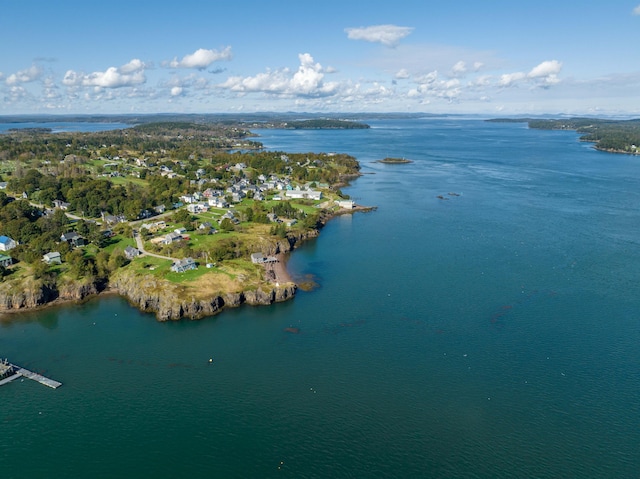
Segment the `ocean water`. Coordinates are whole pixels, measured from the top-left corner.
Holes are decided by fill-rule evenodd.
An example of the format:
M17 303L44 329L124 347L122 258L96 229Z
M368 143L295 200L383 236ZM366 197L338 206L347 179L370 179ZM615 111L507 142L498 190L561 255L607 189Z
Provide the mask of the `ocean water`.
M378 206L377 211L334 218L316 239L293 252L287 265L296 279L316 282L313 292L300 291L293 301L268 307L242 307L205 320L159 323L115 296L13 317L0 323L0 355L65 383L56 391L27 380L0 387L0 476L4 478L77 477L359 478L364 477L485 478L638 477L640 454L640 164L639 158L597 152L572 132L528 130L525 125L444 119L372 121L370 130L328 131L259 131L263 143L273 150L346 152L361 160L363 176L342 190L361 204ZM387 165L374 162L387 156L411 158L412 164ZM299 328L299 335L284 331L289 327Z

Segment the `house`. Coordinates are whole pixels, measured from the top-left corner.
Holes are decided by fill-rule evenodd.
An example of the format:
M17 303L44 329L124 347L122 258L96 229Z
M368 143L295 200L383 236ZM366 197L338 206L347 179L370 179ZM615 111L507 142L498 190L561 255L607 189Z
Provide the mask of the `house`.
M166 224L163 220L152 223L146 223L142 224L141 229L146 229L150 231L151 232L155 232L162 229L166 228Z
M6 268L12 265L12 259L10 256L2 254L0 254L0 266Z
M60 264L62 263L61 256L59 252L50 252L43 255L43 261L49 265L54 264Z
M345 209L353 209L355 205L354 201L352 200L339 200L335 202L340 208Z
M322 192L314 190L306 190L297 189L293 190L287 190L284 195L289 198L296 199L305 199L320 200L322 197Z
M164 204L160 204L162 205L158 205L153 208L156 213L161 214L165 212L166 208Z
M164 244L171 244L174 242L179 241L183 239L182 235L175 232L171 232L166 235L164 240Z
M193 204L188 204L186 208L190 213L195 214L196 214L208 211L209 207L207 204L199 203L191 203Z
M260 264L264 263L266 258L265 257L263 253L252 253L251 256L252 263L256 264Z
M171 271L180 273L185 271L197 269L197 265L195 261L191 258L184 258L186 259L181 259L175 262L171 267Z
M17 245L16 241L15 241L9 237L4 235L3 235L1 236L0 237L0 250L3 251L8 251L16 247Z
M213 198L209 198L208 202L209 206L219 208L227 208L229 205L227 201L224 198L220 197L211 197Z
M173 231L179 235L182 235L186 233L187 232L186 228L183 227L177 228Z
M52 201L53 205L54 208L58 208L64 210L68 210L70 206L70 203L60 200L56 200L58 199Z
M124 254L127 259L131 260L140 255L140 251L138 249L131 246L127 246L124 250Z
M65 233L61 235L61 241L67 242L71 246L77 247L86 245L86 240L80 235L76 232L68 232L70 233Z
M126 217L123 215L112 215L106 214L102 211L102 218L104 222L110 225L127 222L126 221Z
M256 264L273 263L277 262L278 261L276 257L272 256L267 257L262 253L252 253L251 256L252 263Z

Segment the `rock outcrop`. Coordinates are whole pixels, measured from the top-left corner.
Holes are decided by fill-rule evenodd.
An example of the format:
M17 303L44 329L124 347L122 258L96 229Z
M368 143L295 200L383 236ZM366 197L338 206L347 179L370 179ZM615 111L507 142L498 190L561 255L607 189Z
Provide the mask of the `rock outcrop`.
M174 320L185 318L196 319L217 314L226 307L237 307L243 304L256 305L269 305L274 303L288 300L294 296L297 288L293 283L271 287L267 289L260 288L241 292L225 292L206 298L196 298L190 294L188 290L182 286L153 276L142 276L129 272L122 272L114 277L111 283L111 287L128 300L134 306L142 311L155 313L157 319L161 321Z
M6 312L24 309L34 309L40 307L57 300L76 301L82 300L89 296L97 294L100 291L98 285L93 278L87 278L77 281L71 281L60 285L48 284L42 280L28 277L21 280L4 282L0 284L0 312Z

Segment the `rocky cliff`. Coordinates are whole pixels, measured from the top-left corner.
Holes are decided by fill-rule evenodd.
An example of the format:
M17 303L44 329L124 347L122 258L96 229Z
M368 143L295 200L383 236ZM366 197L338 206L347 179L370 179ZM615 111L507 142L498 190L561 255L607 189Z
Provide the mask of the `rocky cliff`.
M99 288L93 278L86 278L76 281L69 281L62 284L47 284L43 280L30 277L27 277L12 281L7 281L0 283L0 312L6 312L24 309L33 309L47 304L57 300L68 300L79 301L91 295L97 294Z
M256 305L266 305L287 300L294 296L297 288L293 283L254 290L239 292L226 292L206 298L196 298L188 289L181 285L148 275L143 276L127 271L122 271L112 279L111 287L127 299L134 306L142 311L153 312L159 321L174 320L185 318L195 319L216 314L226 307L236 307L243 304Z

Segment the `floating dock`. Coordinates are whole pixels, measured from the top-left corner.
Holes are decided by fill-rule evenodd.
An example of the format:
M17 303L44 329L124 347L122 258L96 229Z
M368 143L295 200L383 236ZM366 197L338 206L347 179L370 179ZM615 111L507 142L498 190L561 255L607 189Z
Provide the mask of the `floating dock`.
M20 377L24 377L38 382L46 386L56 389L62 385L61 383L26 369L15 365L6 361L0 361L0 377L5 377L0 381L0 385L8 383Z

